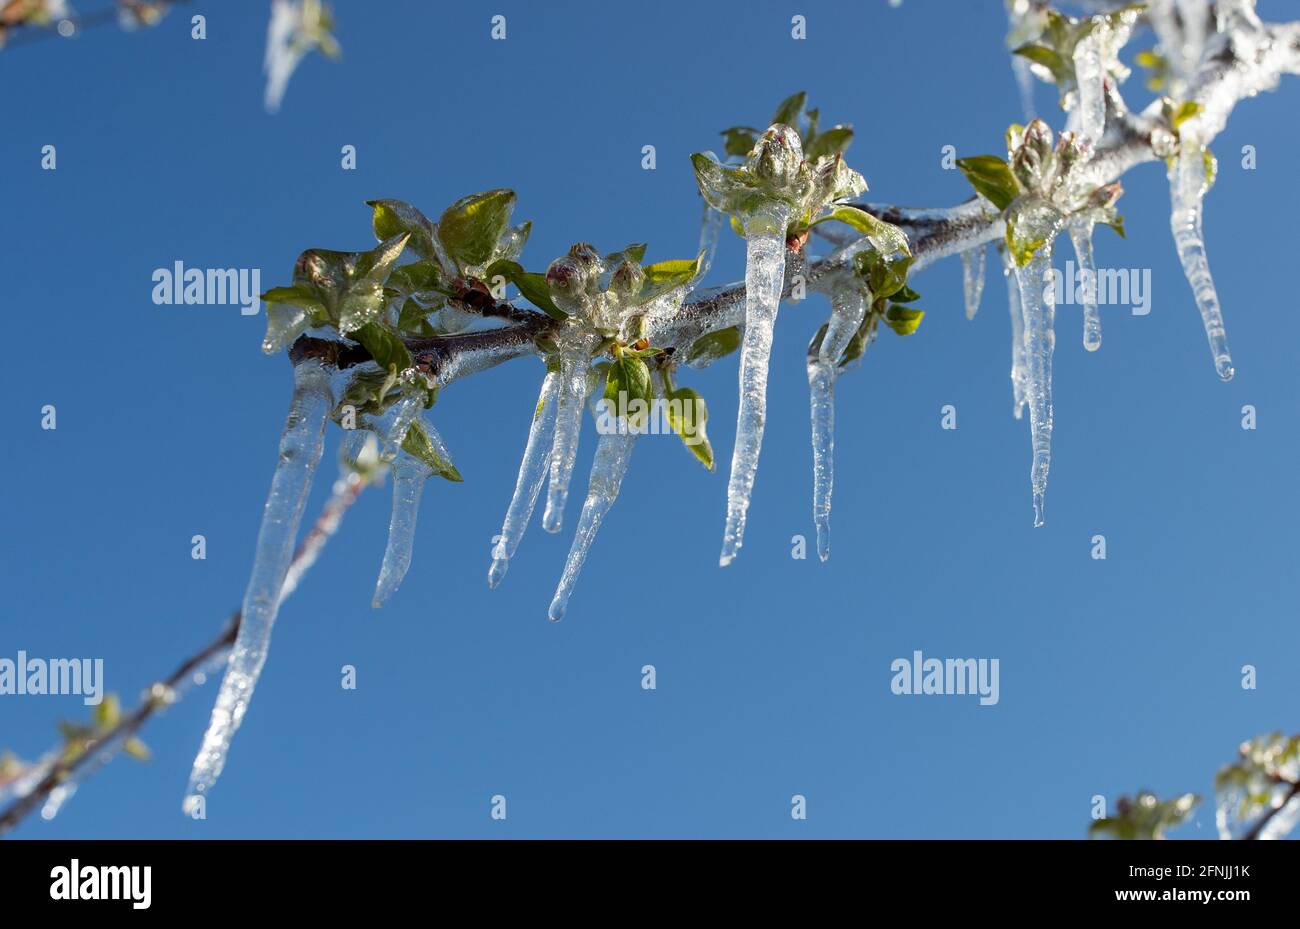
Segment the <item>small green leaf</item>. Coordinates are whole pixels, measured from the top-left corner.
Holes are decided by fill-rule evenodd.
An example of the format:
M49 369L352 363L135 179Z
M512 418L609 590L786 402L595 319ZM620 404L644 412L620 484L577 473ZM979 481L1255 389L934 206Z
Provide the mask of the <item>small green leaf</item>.
M610 365L603 396L614 413L632 413L631 405L634 400L641 400L645 405L644 414L629 422L633 425L640 425L648 413L653 394L649 368L641 358L624 354Z
M667 260L644 266L645 283L638 296L638 303L643 303L674 289L688 284L697 274L704 255L703 251L694 259Z
M1173 111L1171 119L1171 126L1176 132L1185 121L1197 115L1203 111L1203 106L1198 102L1189 100L1183 102Z
M894 332L904 336L912 334L917 330L924 315L924 311L892 303L885 315L885 321Z
M685 363L692 367L701 368L736 351L742 343L742 334L739 326L733 326L704 335L691 344L685 355Z
M814 220L809 226L814 226L823 222L833 220L842 222L873 239L882 251L910 253L909 244L905 234L897 227L883 221L865 211L853 206L837 206L828 213Z
M122 747L123 752L137 761L146 762L151 759L151 752L142 740L137 737L130 737L123 742Z
M325 305L315 290L303 285L292 285L294 286L272 288L261 295L261 299L268 303L277 303L301 307L311 312L315 316L325 316Z
M102 732L110 729L117 725L121 718L121 708L120 701L116 694L109 694L102 698L100 703L95 706L92 716L96 728Z
M501 260L493 263L484 273L489 283L498 275L505 277L509 282L514 284L524 298L554 319L565 319L568 315L556 306L550 294L550 290L544 274L525 271L517 262Z
M785 99L778 107L771 121L772 124L783 124L798 129L797 122L805 107L807 95L805 91L800 91Z
M707 419L707 406L699 393L691 388L677 388L666 393L666 406L669 423L674 432L680 436L688 450L711 472L715 467L714 454L706 432Z
M890 296L891 301L899 304L912 302L920 298L919 294L906 285L905 285Z
M483 265L490 261L496 253L501 238L507 227L517 198L513 190L497 189L464 197L446 209L438 221L437 234L449 253L462 267Z
M382 369L394 369L399 373L411 367L413 363L411 355L398 335L382 323L374 322L366 324L352 335L364 346Z
M851 143L854 134L852 127L845 125L837 125L815 136L804 152L806 161L813 164L820 158L844 153Z
M462 482L463 478L452 462L440 454L433 444L418 417L411 425L402 443L403 450L428 465L436 475L453 482Z
M434 233L432 224L419 209L403 201L394 199L367 200L365 204L372 208L372 226L377 239L382 242L405 233L410 235L409 246L421 258L430 259L434 257L435 251L432 239Z
M733 127L725 130L721 133L724 137L724 151L727 156L744 157L750 153L762 131L748 127Z
M1126 238L1126 231L1123 216L1116 215L1113 221L1103 224L1109 227L1114 231L1122 238Z
M1008 164L1003 159L990 155L982 155L959 159L956 163L975 190L1000 210L1004 210L1019 194L1019 186Z
M1068 64L1057 51L1050 47L1031 43L1017 48L1012 52L1046 68L1056 80L1058 85L1069 79L1073 74L1073 68L1072 63Z
M1203 146L1202 150L1203 168L1207 186L1207 190L1214 185L1217 178L1218 168L1218 161L1208 147Z

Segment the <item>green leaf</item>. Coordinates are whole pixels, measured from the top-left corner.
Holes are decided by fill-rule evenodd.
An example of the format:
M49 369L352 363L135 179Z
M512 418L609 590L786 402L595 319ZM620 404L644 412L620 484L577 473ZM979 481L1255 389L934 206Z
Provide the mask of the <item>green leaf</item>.
M1203 168L1207 186L1207 190L1214 185L1217 178L1218 168L1218 162L1216 158L1207 146L1202 146L1202 150Z
M745 157L753 148L761 131L748 127L733 127L725 130L721 133L724 137L724 151L727 156Z
M885 322L896 334L905 336L912 334L917 330L924 315L924 311L892 303L885 315Z
M1046 68L1053 76L1059 85L1073 76L1073 68L1072 63L1068 65L1059 53L1051 47L1030 43L1017 48L1012 52Z
M146 762L151 759L151 752L142 740L137 737L130 737L123 742L122 747L123 752L137 761Z
M507 227L517 198L513 190L497 189L463 197L446 209L438 221L437 234L451 256L462 266L481 266L490 261L496 253L501 238Z
M364 346L381 368L388 370L393 367L399 373L411 367L413 363L411 355L398 335L382 323L372 321L353 333L353 337Z
M1171 125L1174 130L1178 130L1185 121L1197 115L1203 111L1203 106L1198 102L1189 100L1183 102L1173 111L1171 119Z
M631 403L635 400L641 400L645 405L645 414L648 415L650 403L653 397L651 379L649 368L641 358L624 354L610 365L603 396L609 405L611 412L631 412ZM644 420L644 414L630 423L639 426Z
M1000 210L1004 210L1019 194L1019 186L1007 162L997 156L981 155L958 159L956 163L975 190Z
M493 263L484 273L488 284L495 277L499 275L514 284L524 298L554 319L565 319L568 315L556 306L550 294L550 290L544 274L525 271L517 262L501 260Z
M103 731L110 729L117 725L121 718L121 710L120 701L116 694L109 694L102 698L100 703L95 706L92 715L93 722L98 730Z
M1007 214L1005 239L1011 255L1018 267L1025 267L1032 259L1035 252L1046 244L1046 239L1028 239L1019 235L1016 220L1016 210Z
M705 367L713 362L734 352L741 346L742 334L739 326L733 326L704 335L695 341L686 352L684 361L689 366L699 368Z
M452 462L442 456L434 446L418 417L411 425L402 443L403 450L428 465L436 475L453 482L462 482L463 478Z
M295 285L286 287L274 287L262 294L261 299L268 303L276 303L297 306L308 310L313 316L324 317L326 310L324 303L314 289L303 285Z
M806 161L813 164L820 158L844 153L851 143L854 134L851 126L843 125L837 125L815 136L804 152Z
M405 233L410 235L409 246L420 258L431 259L435 257L435 250L432 238L434 234L433 225L420 210L406 202L394 199L367 200L365 204L372 208L372 226L377 239L382 242Z
M666 392L668 421L673 431L680 436L688 450L711 472L715 467L714 455L707 433L707 406L699 393L691 388L678 388Z
M914 259L911 255L896 253L888 257L875 249L869 249L858 253L854 259L857 272L867 283L873 297L877 298L890 297L902 290L906 285L907 275Z
M832 209L829 213L814 220L810 226L831 220L842 222L877 241L883 251L889 252L896 251L906 253L910 252L906 235L897 227L883 221L863 210L850 206L839 206Z
M920 298L919 294L906 285L905 285L890 296L891 301L895 303L910 303Z
M1123 216L1116 215L1113 221L1102 224L1111 228L1122 238L1126 238L1126 233Z
M807 95L805 91L800 91L785 99L778 107L771 121L772 124L784 124L796 129L798 128L798 119L804 109Z
M637 305L643 304L663 294L689 283L698 273L704 255L702 251L695 259L688 260L684 259L662 261L643 267L645 282L636 299Z

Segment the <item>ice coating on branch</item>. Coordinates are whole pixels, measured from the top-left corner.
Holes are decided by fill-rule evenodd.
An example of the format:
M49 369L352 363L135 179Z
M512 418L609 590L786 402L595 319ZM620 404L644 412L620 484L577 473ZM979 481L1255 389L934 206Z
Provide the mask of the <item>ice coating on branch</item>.
M560 531L577 452L586 398L589 349L584 346L578 348L562 347L559 357L556 394L557 407L552 447L550 453L550 476L547 501L542 520L543 529L552 533Z
M1083 280L1083 346L1088 351L1096 351L1101 346L1101 329L1098 305L1098 283L1092 244L1093 222L1089 219L1083 218L1069 222L1068 229ZM1067 281L1065 286L1074 287L1074 281Z
M239 630L202 744L195 761L186 793L185 810L190 812L212 786L222 771L232 737L241 723L266 658L269 643L302 514L321 453L326 418L333 405L329 372L318 359L308 358L295 365L293 396L279 448L278 460L259 531L254 562L243 603Z
M963 288L966 317L969 321L974 318L978 311L985 281L986 250L984 246L961 253L963 272Z
M1239 759L1217 772L1215 780L1215 820L1220 838L1226 840L1256 837L1262 840L1282 839L1300 824L1300 735L1287 737L1278 732L1249 739L1239 747Z
M1036 114L1034 98L1034 87L1035 81L1030 63L1027 59L1013 55L1010 59L1021 102L1021 106L1026 120L1032 120Z
M549 620L559 622L565 614L568 603L601 522L617 498L637 436L635 430L628 430L627 434L609 433L601 435L593 459L586 498L562 576L548 611Z
M1026 265L1015 270L1024 320L1024 339L1026 366L1026 399L1029 407L1032 446L1031 483L1035 515L1034 524L1037 528L1044 524L1045 493L1051 460L1051 438L1053 426L1052 395L1052 356L1055 338L1054 332L1055 294L1048 281L1052 258L1051 234Z
M813 455L813 514L816 531L818 556L824 563L830 556L830 516L833 484L834 454L834 387L840 359L865 318L868 300L859 287L841 287L831 293L832 314L815 355L810 355L807 366L810 396L811 431Z
M766 395L768 371L775 321L783 287L786 252L785 233L790 213L778 205L759 215L745 218L747 262L746 269L745 323L739 367L740 396L736 435L727 494L727 514L720 564L725 567L736 557L742 544L746 517L757 469L766 417Z
M392 465L393 494L388 539L372 603L375 608L382 607L398 588L409 568L412 558L415 533L421 496L426 482L433 472L425 462L403 452ZM425 426L432 432L432 426Z
M1203 322L1216 371L1222 380L1230 380L1234 374L1221 307L1209 268L1202 228L1203 197L1208 187L1206 157L1190 128L1190 124L1183 124L1178 154L1169 172L1171 199L1171 227L1177 252Z
M500 534L493 549L488 581L490 589L497 587L507 572L510 560L513 556L531 518L542 485L550 468L550 451L553 444L556 416L556 395L559 384L559 373L548 372L543 381L538 402L532 420L513 495L506 514Z
M1108 38L1109 28L1102 23L1076 45L1073 56L1078 90L1078 107L1079 129L1081 136L1095 145L1099 142L1104 132L1106 111L1105 84L1106 69L1103 57Z

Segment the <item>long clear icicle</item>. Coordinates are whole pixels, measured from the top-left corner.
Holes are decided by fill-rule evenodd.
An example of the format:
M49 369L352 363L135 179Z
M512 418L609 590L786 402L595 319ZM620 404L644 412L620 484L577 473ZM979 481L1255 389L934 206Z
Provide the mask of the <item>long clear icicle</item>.
M1072 221L1067 228L1083 278L1083 347L1090 352L1098 350L1101 345L1101 327L1098 304L1098 282L1092 242L1094 224L1090 219ZM1064 286L1073 288L1074 281L1066 281Z
M322 450L324 426L333 401L328 372L318 359L306 359L295 366L293 397L280 444L278 462L262 517L254 562L243 603L239 630L199 753L196 757L186 792L185 809L190 813L212 786L222 771L232 738L241 723L266 657L271 633L303 511Z
M493 549L488 578L489 588L496 588L507 573L509 561L513 556L531 518L543 483L550 467L550 451L553 444L556 419L556 396L559 385L559 375L555 372L548 372L543 381L539 400L531 424L513 495L506 514L500 534Z
M1054 331L1055 297L1053 289L1047 282L1052 264L1052 247L1050 238L1037 250L1027 265L1016 270L1024 319L1024 340L1026 363L1026 397L1029 409L1033 455L1031 467L1031 481L1036 527L1044 525L1045 494L1051 459L1051 439L1053 427L1052 390L1052 357L1055 339Z
M966 317L969 321L974 318L978 311L985 281L986 248L981 246L961 253L963 272L963 285Z
M628 434L609 433L601 435L594 456L590 474L588 490L579 521L560 581L548 611L549 619L555 623L562 619L592 543L603 519L617 498L637 435L629 430Z
M1026 391L1027 375L1024 334L1024 318L1018 280L1015 276L1015 267L1010 255L1004 248L1002 252L1004 277L1006 278L1011 330L1011 369L1010 376L1013 388L1013 416L1017 419L1022 418L1026 400Z
M1098 24L1089 35L1077 44L1073 57L1078 93L1078 114L1080 135L1095 147L1100 141L1104 132L1106 108L1106 100L1104 87L1105 69L1103 54L1108 37L1108 26Z
M386 547L372 603L372 607L382 607L400 585L411 564L419 508L424 486L433 471L425 462L403 453L392 465L391 472L393 483L392 509Z
M865 317L867 302L861 291L855 288L833 290L831 297L832 313L817 355L809 359L807 367L810 395L811 430L813 454L813 513L817 539L817 549L820 560L826 562L830 553L830 516L833 486L834 446L834 386L838 373L838 362Z
M1176 249L1202 319L1217 373L1225 382L1233 377L1234 369L1227 341L1222 311L1209 267L1202 228L1203 198L1208 187L1203 151L1185 123L1178 154L1169 174L1171 197L1171 226Z
M588 363L586 349L563 349L560 357L557 396L557 410L553 443L550 453L550 477L547 500L542 521L543 530L554 533L560 531L577 452L585 404Z
M727 494L727 515L720 565L729 565L742 547L745 521L757 469L766 417L766 394L769 362L776 316L783 287L786 256L785 231L788 221L788 209L779 208L745 218L747 258L746 275L745 328L741 350L739 377L740 393L736 435Z

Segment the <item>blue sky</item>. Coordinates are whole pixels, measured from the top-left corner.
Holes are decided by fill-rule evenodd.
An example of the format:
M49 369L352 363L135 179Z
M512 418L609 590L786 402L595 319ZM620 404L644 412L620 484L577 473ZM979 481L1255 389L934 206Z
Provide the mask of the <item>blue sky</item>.
M1084 353L1078 307L1058 312L1054 451L1045 528L1031 528L1028 423L1011 419L1006 291L995 273L973 323L962 314L960 263L949 259L915 278L928 316L915 337L883 336L838 388L833 556L828 564L790 558L792 535L812 536L805 346L829 310L821 299L782 309L772 361L767 434L744 549L734 566L717 568L736 404L735 360L678 377L708 398L719 471L707 474L673 438L643 439L563 623L545 617L571 537L530 528L500 590L485 587L491 542L508 502L542 368L526 359L449 387L432 414L467 480L427 486L411 572L388 608L369 607L389 516L386 490L368 492L279 620L263 680L201 824L181 815L182 790L215 693L203 687L146 730L152 762L116 761L85 785L56 821L26 823L24 837L1076 837L1085 833L1093 794L1202 792L1242 738L1297 725L1295 540L1297 431L1293 262L1297 132L1291 82L1240 107L1218 141L1221 176L1207 203L1206 232L1238 375L1220 384L1170 239L1164 171L1149 163L1125 177L1128 241L1098 232L1099 265L1152 270L1151 315L1103 307L1103 349ZM104 657L108 689L132 697L213 635L242 595L289 392L288 362L259 353L264 320L231 307L153 305L155 267L261 267L264 288L286 282L303 248L361 249L372 243L366 198L400 197L435 215L463 193L509 185L534 227L524 263L538 270L579 239L608 250L645 240L651 260L693 255L700 212L687 155L720 145L719 129L763 122L786 94L805 88L825 119L856 125L850 157L880 201L943 207L970 195L959 172L941 170L941 149L996 154L1020 106L1004 50L1001 2L802 3L809 38L790 39L790 4L336 3L342 62L307 59L274 118L261 111L265 3L194 4L208 19L206 41L190 40L188 10L134 35L111 28L0 53L8 106L0 142L7 405L0 654ZM891 695L889 663L920 649L926 656L999 658L1001 701ZM53 742L56 719L83 715L78 697L0 697L0 744L32 758ZM710 280L742 277L742 243L728 234ZM332 427L311 512L332 481L338 431ZM576 480L584 484L595 431L587 424ZM1208 806L1181 835L1213 835ZM508 40L488 39L491 14L507 15ZM1060 127L1051 87L1040 87L1038 105ZM42 405L57 405L58 430L40 430ZM807 796L808 820L791 820L791 795ZM1258 667L1258 690L1240 688L1241 665ZM57 145L57 171L39 169L44 144ZM656 665L658 690L640 689L642 665ZM1107 536L1108 560L1089 557L1093 534ZM340 689L341 665L357 667L358 689ZM488 817L494 794L507 797L507 821ZM958 408L958 429L939 429L944 404ZM340 170L341 146L358 149L357 170ZM193 534L207 536L207 560L190 559ZM1256 405L1258 429L1240 428L1242 405ZM644 144L656 145L658 169L641 170ZM1126 87L1133 106L1148 99L1136 76ZM1259 153L1255 171L1239 166L1245 144ZM1260 3L1264 17L1285 18L1285 3Z

